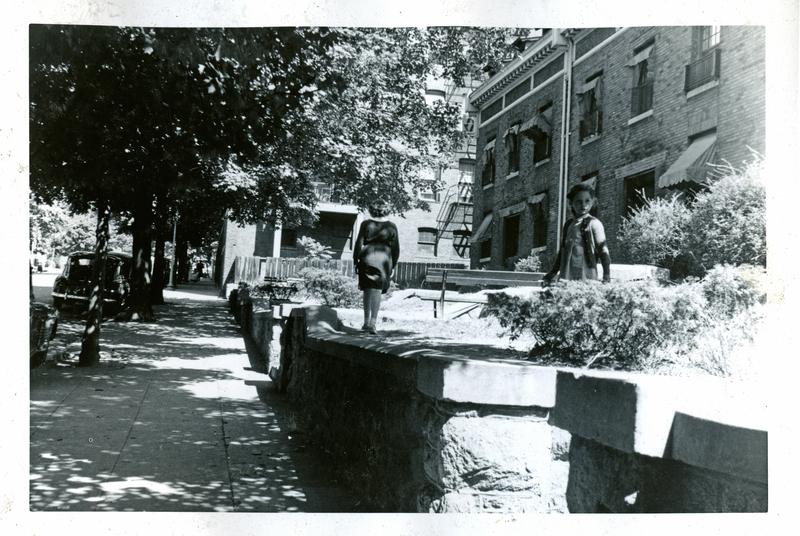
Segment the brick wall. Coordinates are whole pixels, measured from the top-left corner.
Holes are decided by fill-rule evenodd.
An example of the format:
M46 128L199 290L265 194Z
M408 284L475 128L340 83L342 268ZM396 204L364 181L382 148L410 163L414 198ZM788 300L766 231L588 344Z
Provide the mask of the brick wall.
M688 148L690 136L711 128L717 128L717 159L738 165L750 156L749 146L763 153L765 134L765 38L763 27L723 27L719 47L721 51L721 69L718 85L689 97L684 89L685 66L693 60L693 27L648 27L627 29L601 48L584 54L574 65L569 141L568 185L573 186L589 173L597 172L598 217L603 221L613 255L618 246L616 238L625 208L625 177L632 173L654 168L656 179ZM521 201L533 193L547 188L549 196L548 255L554 254L558 216L559 145L562 83L560 79L481 127L478 139L479 152L488 139L496 135L497 180L493 188L482 190L480 186L480 160L476 170L476 196L475 225L479 224L487 210L497 210ZM551 162L540 168L532 167L532 142L523 140L519 177L506 181L506 154L501 137L510 124L532 117L539 103L548 99L554 100L554 141ZM654 81L652 114L631 124L631 89L633 85L633 69L626 65L633 57L635 49L652 40L655 44L648 63ZM600 136L581 142L578 129L580 112L576 89L598 71L604 72L600 100L603 116L603 126ZM502 268L502 223L496 217L493 221L492 268ZM532 242L532 226L523 224L520 231L520 252L526 253ZM479 244L473 244L471 254L472 266L478 266ZM523 222L530 222L529 209L524 212ZM669 192L656 191L657 196Z
M549 216L548 229L548 254L555 254L554 248L556 232L554 223L557 219L557 196L559 169L562 106L561 97L563 85L562 76L547 84L537 87L533 93L490 122L480 128L478 138L478 147L482 148L489 139L495 137L496 180L492 187L485 189L481 186L482 159L478 158L473 185L475 210L473 229L477 228L487 211L494 211L495 215L492 221L492 260L486 267L492 269L504 269L506 265L503 258L503 221L496 213L503 208L516 204L540 192L547 192L547 203ZM513 124L525 121L534 116L542 106L552 101L552 112L553 124L551 130L552 137L550 158L535 165L533 161L533 141L522 135L520 143L520 167L518 177L508 178L508 153L503 142L503 134ZM532 212L529 205L521 214L519 245L519 256L527 256L533 246ZM479 266L480 244L471 244L470 260L473 267Z

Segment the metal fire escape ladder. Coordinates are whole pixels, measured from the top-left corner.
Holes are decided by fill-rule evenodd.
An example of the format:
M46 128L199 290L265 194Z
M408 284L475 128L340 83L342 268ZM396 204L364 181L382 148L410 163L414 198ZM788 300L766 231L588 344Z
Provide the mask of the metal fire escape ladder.
M437 218L436 251L438 251L438 242L444 238L452 238L454 250L461 258L468 254L473 212L472 191L472 182L460 182L451 186L447 189Z

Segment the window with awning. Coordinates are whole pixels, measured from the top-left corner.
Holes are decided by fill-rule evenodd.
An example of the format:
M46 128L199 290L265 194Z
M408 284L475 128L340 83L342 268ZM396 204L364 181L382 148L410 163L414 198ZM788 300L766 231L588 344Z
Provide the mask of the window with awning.
M533 140L534 144L533 159L535 163L542 161L549 158L551 152L552 138L552 103L549 102L538 109L537 114L522 124L520 131L521 134Z
M600 134L602 130L602 110L601 106L602 86L602 70L588 79L577 91L580 120L579 123L579 132L581 140Z
M483 150L482 165L482 185L487 185L493 183L495 179L495 161L494 152L495 140L493 139L486 143Z
M658 178L657 185L660 188L672 187L684 182L692 181L698 183L704 182L709 168L708 164L713 163L716 153L716 132L695 138L673 164Z
M631 92L631 115L634 117L652 109L653 105L653 83L652 70L650 67L650 57L654 47L652 40L649 44L637 49L631 61L625 64L633 69L633 82Z
M519 136L520 124L515 124L506 131L504 135L504 139L506 147L508 159L507 164L507 174L510 174L519 171L520 156L519 145Z
M547 206L547 197L545 192L541 192L528 198L528 202L531 206L531 210L533 233L533 247L536 248L547 246L547 225L548 221Z

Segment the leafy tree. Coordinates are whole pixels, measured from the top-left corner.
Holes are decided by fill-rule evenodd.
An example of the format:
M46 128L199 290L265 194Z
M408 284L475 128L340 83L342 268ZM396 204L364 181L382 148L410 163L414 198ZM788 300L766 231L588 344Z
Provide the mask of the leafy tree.
M408 190L419 183L422 169L431 169L450 156L457 109L445 103L427 107L423 95L425 78L444 57L427 29L376 29L310 28L158 29L32 25L31 30L31 186L38 202L64 201L77 213L94 209L99 216L96 235L98 264L102 270L111 214L129 217L133 243L132 286L126 318L153 320L150 259L152 238L156 237L157 258L162 258L164 226L178 207L185 207L183 231L204 230L201 214L218 215L224 209L237 221L297 222L307 220L314 203L312 180L325 180L363 208L378 198L391 201L399 212L415 202ZM91 335L97 341L100 317L94 307L90 312ZM445 62L455 77L464 62ZM492 48L486 44L470 49L474 57ZM102 304L102 285L95 285L98 298L91 303ZM472 36L480 42L486 31L475 29ZM190 238L186 234L176 249L181 252ZM463 54L456 44L449 50Z

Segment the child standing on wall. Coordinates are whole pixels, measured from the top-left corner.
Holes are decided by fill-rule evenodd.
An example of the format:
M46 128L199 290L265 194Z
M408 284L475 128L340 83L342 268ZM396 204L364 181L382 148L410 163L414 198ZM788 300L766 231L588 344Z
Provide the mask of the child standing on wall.
M598 280L597 264L598 256L603 268L603 282L610 282L610 254L607 244L603 225L598 219L591 216L590 211L595 202L594 189L585 183L579 183L571 188L567 196L574 217L566 222L563 230L561 244L552 269L544 277L544 282L547 286L555 280Z

